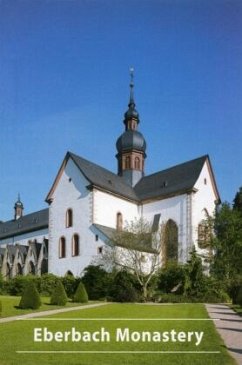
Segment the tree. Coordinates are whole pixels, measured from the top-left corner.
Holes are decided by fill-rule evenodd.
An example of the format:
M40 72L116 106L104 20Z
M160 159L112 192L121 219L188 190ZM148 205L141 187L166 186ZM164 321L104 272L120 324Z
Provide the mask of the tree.
M39 294L33 281L29 280L28 282L27 280L19 305L19 307L23 309L38 309L41 305L40 295Z
M138 282L137 284L137 278L130 272L125 271L127 270L122 270L117 272L113 279L113 282L109 290L109 293L113 301L118 302L136 302L140 300L140 286Z
M233 209L238 210L242 215L242 188L241 186L238 192L237 192L233 201Z
M223 203L220 210L216 214L214 224L215 236L213 241L214 255L214 261L212 267L212 271L219 279L224 280L233 280L237 276L242 274L242 217L241 212L237 209L232 209L228 203Z
M186 271L184 289L184 294L188 296L199 297L197 296L201 295L204 290L204 276L203 272L202 261L200 257L197 254L197 253L194 246L192 250L190 253L190 257L186 265L185 266L185 273Z
M52 293L50 303L53 305L57 305L62 306L66 305L68 299L63 285L60 279L58 279L56 283L56 285Z
M142 288L144 299L147 299L147 289L152 277L161 263L160 252L161 254L161 243L162 239L161 230L154 231L154 230L151 224L143 219L139 219L131 222L130 224L126 224L125 228L121 231L116 231L110 240L109 244L110 248L105 249L101 260L106 267L123 269L134 273L138 281Z

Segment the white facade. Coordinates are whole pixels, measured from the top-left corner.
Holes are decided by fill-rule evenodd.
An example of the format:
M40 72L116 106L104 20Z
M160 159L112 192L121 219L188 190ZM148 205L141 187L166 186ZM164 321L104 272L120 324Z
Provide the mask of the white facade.
M93 223L114 228L116 228L116 222L117 214L120 213L122 214L124 223L125 221L129 222L141 216L142 212L141 206L140 206L135 203L121 198L122 197L117 197L111 194L103 192L99 190L95 189L93 193Z
M114 230L117 226L117 215L122 214L123 225L141 217L152 223L155 215L160 215L159 224L165 225L170 219L176 224L178 231L178 262L185 263L189 257L189 253L194 244L199 253L204 253L198 246L198 226L208 214L213 215L218 197L215 183L209 160L205 160L204 164L196 181L193 188L188 192L163 198L155 198L140 202L135 201L96 186L90 188L90 182L71 158L67 158L59 172L52 188L49 203L49 228L42 229L3 239L0 242L2 248L11 245L17 244L27 246L35 240L40 243L48 238L48 271L57 275L63 276L70 272L75 276L79 276L88 265L98 260L103 246L107 243L107 236L94 225L108 227ZM67 226L67 210L72 211L72 226ZM65 241L65 252L63 256L60 250L60 241L63 237ZM78 242L79 248L78 252L74 252L74 235L78 236ZM24 273L30 269L26 266Z
M100 247L104 246L107 240L92 224L96 224L116 229L118 212L122 214L124 224L142 217L152 223L155 215L160 214L160 223L165 225L168 220L174 221L178 228L178 261L182 263L186 262L193 245L197 246L197 226L205 217L205 211L212 215L215 208L216 192L213 186L213 180L210 169L209 164L205 163L193 190L187 193L163 199L156 199L139 204L96 187L92 189L88 188L90 183L78 168L72 159L68 159L66 165L60 173L52 193L51 202L49 209L49 271L58 275L65 275L68 271L80 276L85 267L97 259ZM73 256L72 248L73 234L79 235L80 252L77 256ZM71 227L66 228L66 214L69 208L73 213L73 223ZM66 247L65 257L60 258L60 238L65 237Z
M49 272L59 275L64 275L69 271L75 276L80 275L85 267L91 262L98 251L98 247L104 245L99 236L97 240L96 234L91 229L93 221L93 193L86 189L89 183L76 167L73 161L69 159L66 166L54 191L49 209ZM73 234L79 235L79 255L73 257L72 246ZM59 245L61 237L64 237L66 242L66 250L65 257L60 258ZM66 213L68 209L72 209L73 215L73 223L71 227L66 227Z

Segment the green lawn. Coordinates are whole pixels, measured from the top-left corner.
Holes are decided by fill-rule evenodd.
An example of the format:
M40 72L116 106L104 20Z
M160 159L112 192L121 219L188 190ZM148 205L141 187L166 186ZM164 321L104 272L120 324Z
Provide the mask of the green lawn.
M25 314L33 312L44 311L54 309L63 308L62 306L58 306L50 305L50 297L41 297L42 304L40 308L37 310L28 309L22 310L24 309L19 309L18 307L20 300L21 297L15 296L1 296L0 294L0 300L2 303L2 314L0 318L12 316ZM69 306L70 307L82 305L79 303L73 303L69 301L64 308Z
M155 364L170 365L174 364L179 365L236 365L227 352L221 339L215 329L212 321L202 321L186 320L198 318L203 319L208 318L206 310L202 304L149 305L141 304L108 304L108 305L96 308L92 308L50 316L45 319L22 320L4 324L0 324L0 332L1 344L0 365L13 365L17 364L32 365L36 363L40 365L52 364L85 365L151 365ZM196 346L194 341L182 343L172 342L115 342L115 333L117 328L128 328L132 331L157 331L161 332L174 330L187 332L204 331L204 336L200 345ZM35 328L45 328L52 332L61 331L70 331L73 326L78 331L98 331L102 327L111 334L111 342L93 342L89 343L79 342L50 342L46 343L34 342L33 336ZM129 351L130 353L69 353L34 353L22 354L15 351ZM183 353L131 353L134 351L180 351ZM219 351L219 353L193 353L185 354L184 351ZM134 321L124 320L128 318L134 318ZM116 320L110 321L106 320L112 318ZM168 318L177 319L179 320L168 320ZM77 320L83 317L83 321ZM96 318L100 320L89 320ZM160 321L156 319L165 319Z

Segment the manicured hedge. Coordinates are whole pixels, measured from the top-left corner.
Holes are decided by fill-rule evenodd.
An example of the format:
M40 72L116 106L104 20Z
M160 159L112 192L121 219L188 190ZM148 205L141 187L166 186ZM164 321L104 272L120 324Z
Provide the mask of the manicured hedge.
M57 281L52 293L50 303L53 305L57 305L62 306L66 305L68 299L63 285L61 281L62 280L57 280Z
M84 284L81 282L80 282L77 288L73 298L73 302L82 303L87 303L88 301L88 295L85 288Z
M19 306L21 309L38 309L41 305L40 295L39 294L33 281L28 281L25 287L20 301Z

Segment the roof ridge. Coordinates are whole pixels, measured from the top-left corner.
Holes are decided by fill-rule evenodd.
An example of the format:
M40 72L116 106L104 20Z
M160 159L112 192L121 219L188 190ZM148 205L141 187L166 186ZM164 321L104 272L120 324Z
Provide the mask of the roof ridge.
M17 222L21 222L21 220L27 218L32 215L36 214L46 211L50 210L49 209L49 207L45 208L44 208L40 210L29 213L24 215L17 219L11 219L6 221L2 221L1 224L4 225L6 223L8 223L13 222L11 223Z
M111 174L114 175L114 176L122 179L122 177L116 174L112 171L100 165L85 158L74 153L68 151L68 152L71 157L78 158L86 162L96 166L101 169L102 169Z
M205 155L203 155L197 158L180 163L164 169L150 174L143 177L140 181L146 178L154 176L169 170L177 168L179 166L185 165L189 163L195 162L197 160L204 159L209 158L209 155L207 154ZM137 186L139 182L135 185Z

